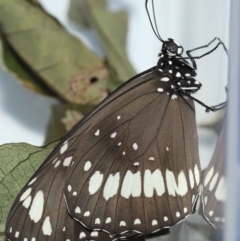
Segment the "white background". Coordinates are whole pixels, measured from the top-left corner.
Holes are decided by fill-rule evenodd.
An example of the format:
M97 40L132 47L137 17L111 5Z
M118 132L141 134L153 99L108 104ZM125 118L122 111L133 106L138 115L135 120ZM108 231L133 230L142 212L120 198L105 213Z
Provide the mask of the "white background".
M156 14L158 27L163 39L170 37L175 39L182 44L185 50L191 49L206 44L216 36L220 37L227 45L228 41L228 28L229 0L155 0L156 6ZM40 96L29 91L18 84L12 76L0 69L0 144L15 142L25 142L37 145L42 145L44 141L51 106L56 100ZM161 44L154 35L149 23L145 10L144 5L145 0L108 0L109 8L113 10L124 9L129 13L129 28L126 47L128 55L137 72L143 71L157 64L157 56L161 48ZM194 96L209 105L217 104L225 100L225 86L227 81L226 72L226 56L222 48L220 48L212 54L200 60L197 60L198 68L198 79L203 85L202 89ZM77 36L81 36L81 33L77 32L77 27L70 22L67 15L69 0L39 0L47 10L55 16ZM201 149L200 155L205 167L209 160L216 138L216 134L209 129L199 128L200 147ZM216 119L216 114L206 114L204 108L196 104L197 116L197 122L201 125L208 124ZM92 49L101 54L102 52L99 46L93 46L90 39L82 38L88 45Z

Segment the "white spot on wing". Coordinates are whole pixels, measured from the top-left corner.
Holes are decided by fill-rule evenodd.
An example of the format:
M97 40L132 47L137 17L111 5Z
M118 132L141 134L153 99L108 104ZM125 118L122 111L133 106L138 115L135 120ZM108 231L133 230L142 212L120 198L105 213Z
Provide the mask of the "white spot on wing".
M134 174L129 170L128 170L124 177L124 179L122 185L121 191L121 195L127 199L132 195L133 197L137 197L141 195L141 180L140 171L139 171Z
M64 233L66 229L64 225L63 230Z
M90 161L87 161L84 166L84 171L88 171L91 167L91 165L92 165Z
M95 133L95 136L99 136L100 132L99 128Z
M126 222L125 221L121 221L120 224L120 226L126 226Z
M105 184L103 192L103 195L106 200L108 200L115 195L116 195L119 187L120 176L120 172L117 172L115 175L111 174L109 176Z
M207 185L212 177L212 176L214 172L214 168L212 165L212 167L208 172L205 178L204 182L204 186L208 186Z
M59 159L57 158L55 158L52 163L53 164Z
M177 185L174 174L171 170L170 172L167 168L166 173L166 179L168 191L169 195L176 196L176 193L181 196L183 196L188 192L188 188L186 179L185 175L183 171L180 172L178 176L178 185Z
M12 233L12 228L11 226L9 232Z
M115 133L112 133L110 137L113 138L115 138L117 134L117 132L113 132Z
M54 166L54 168L56 168L60 165L61 161L57 161Z
M19 232L18 230L15 234L16 239L18 236L19 238Z
M29 211L29 213L30 219L36 223L41 219L43 213L44 207L44 195L42 191L40 191L42 190L38 191L33 199L31 207Z
M109 217L107 218L105 223L110 223L111 222L111 218Z
M45 219L43 224L42 227L43 234L49 236L52 234L52 228L50 220L50 218L48 215Z
M98 231L92 231L90 236L93 237L98 237Z
M62 154L66 152L68 148L68 141L65 141L62 146L60 150L60 154Z
M212 211L210 211L209 214L209 216L212 216L214 212Z
M121 146L122 143L120 142L116 145Z
M77 194L77 192L75 190L73 193L73 196L76 196Z
M118 117L117 115L117 120L120 120L121 118L120 114Z
M158 224L158 221L156 220L152 220L152 226L154 226Z
M218 177L218 172L217 172L212 179L209 186L209 191L212 191L216 184Z
M140 224L141 224L141 223L140 219L135 219L134 223L135 225Z
M176 77L181 77L181 76L180 72L177 72L176 75Z
M69 166L73 157L71 156L72 157L68 157L64 159L63 166Z
M136 150L138 149L138 147L137 143L134 143L133 145L133 149Z
M221 177L215 192L215 196L218 201L225 201L226 199L226 185L225 178L223 177Z
M176 212L176 217L180 217L180 213L178 212Z
M81 213L81 211L80 207L77 206L75 209L75 213Z
M184 213L187 213L187 208L185 206L184 211Z
M21 201L25 200L30 194L32 190L32 188L29 188L21 195L20 200Z
M123 155L127 154L126 153L125 150L122 154Z
M195 165L194 170L195 179L197 184L198 185L199 185L200 179L200 175L199 170L197 165Z
M80 239L84 238L85 236L86 238L86 234L83 232L81 232L79 236Z
M164 220L165 222L168 221L168 217L166 216L164 216Z
M190 77L191 75L188 73L185 74L186 77Z
M189 169L189 177L191 189L193 189L194 185L194 180L193 173L191 169Z
M169 65L172 65L172 61L168 61Z
M157 92L163 92L163 88L157 88Z
M167 145L166 147L166 151L169 151L169 147Z
M86 211L84 214L85 218L86 217L90 216L90 211Z
M31 180L28 184L28 186L29 186L35 182L37 178L36 176L35 178Z
M148 168L146 171L145 169L144 182L144 193L146 197L152 197L155 189L158 196L161 196L164 192L165 194L165 189L164 180L161 171L158 169L156 169L152 174L151 172Z
M71 185L67 185L69 186L67 188L70 193L72 189Z
M177 95L173 94L171 97L172 101L173 100L178 98Z
M31 203L32 198L30 197L32 196L28 196L24 201L22 205L26 208L28 209Z
M90 179L89 184L89 191L90 195L91 195L97 192L101 185L103 180L103 174L100 173L100 171L96 171L92 176Z
M151 157L147 160L152 161L156 160L155 159L154 157Z
M100 224L100 219L98 218L95 219L95 224Z

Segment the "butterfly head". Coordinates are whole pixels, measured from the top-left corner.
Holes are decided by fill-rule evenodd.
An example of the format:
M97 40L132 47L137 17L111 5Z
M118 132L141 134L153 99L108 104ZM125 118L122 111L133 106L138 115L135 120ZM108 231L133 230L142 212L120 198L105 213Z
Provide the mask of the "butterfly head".
M162 48L162 53L165 54L170 57L181 56L183 52L183 48L180 43L179 43L175 40L170 38L166 41L164 41Z

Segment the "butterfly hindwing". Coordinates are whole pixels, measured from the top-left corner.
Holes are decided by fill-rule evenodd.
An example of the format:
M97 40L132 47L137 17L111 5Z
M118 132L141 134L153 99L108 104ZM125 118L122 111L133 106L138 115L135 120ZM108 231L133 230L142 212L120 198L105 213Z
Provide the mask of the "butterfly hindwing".
M83 133L81 141L73 158L74 164L69 167L65 192L67 204L71 215L89 228L105 230L110 233L117 234L132 231L148 233L170 226L182 220L192 212L192 203L195 199L200 178L200 173L194 105L191 99L166 92L159 93L159 88L165 90L170 86L166 81L166 76L154 68L125 84L124 95L121 94L121 89L113 94L99 113L93 114L89 120L90 124ZM68 188L72 189L78 194L74 197ZM81 208L81 213L74 212L77 207ZM117 99L113 98L117 94Z
M212 225L216 228L222 228L225 222L224 210L224 206L226 198L226 184L225 169L226 147L226 123L224 123L220 134L211 160L205 172L202 183L203 190L202 195L203 215L206 220Z

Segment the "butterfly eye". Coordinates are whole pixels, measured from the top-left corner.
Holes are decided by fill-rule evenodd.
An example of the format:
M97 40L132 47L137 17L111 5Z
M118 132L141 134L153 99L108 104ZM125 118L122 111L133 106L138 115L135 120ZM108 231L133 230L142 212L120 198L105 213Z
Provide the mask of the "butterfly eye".
M176 56L177 55L181 55L183 52L183 48L176 40L172 39L169 38L168 41L165 41L162 47L162 52L166 54L170 57Z

